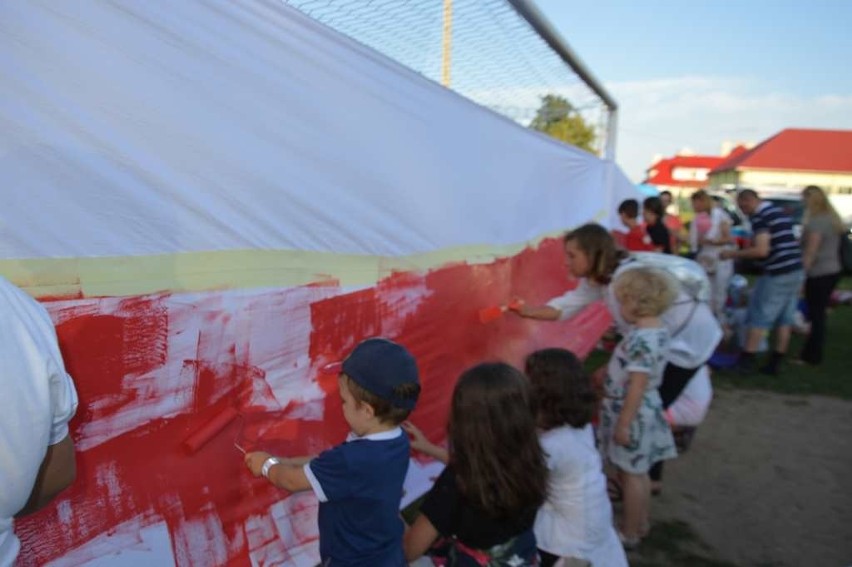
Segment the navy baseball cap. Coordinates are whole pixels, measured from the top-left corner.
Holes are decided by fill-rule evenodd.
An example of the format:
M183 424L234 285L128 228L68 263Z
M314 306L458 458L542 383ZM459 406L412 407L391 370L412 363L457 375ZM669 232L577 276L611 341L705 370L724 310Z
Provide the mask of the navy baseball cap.
M358 344L342 363L341 371L361 387L398 408L412 410L415 406L418 397L409 398L399 398L394 395L394 388L405 383L419 384L418 370L415 359L405 347L388 339L376 337L367 339Z

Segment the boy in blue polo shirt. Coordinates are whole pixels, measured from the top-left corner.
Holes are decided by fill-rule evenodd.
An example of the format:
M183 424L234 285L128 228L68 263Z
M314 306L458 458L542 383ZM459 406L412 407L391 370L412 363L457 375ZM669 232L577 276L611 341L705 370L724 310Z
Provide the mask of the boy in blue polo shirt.
M312 489L320 501L318 518L322 566L345 566L401 567L406 565L402 548L403 524L399 514L403 483L409 463L409 442L399 425L413 410L420 392L417 367L413 356L401 345L382 338L372 338L361 342L343 362L338 379L344 417L352 430L345 442L314 457L278 458L263 452L250 452L245 457L245 462L255 476L263 475L274 485L291 492Z

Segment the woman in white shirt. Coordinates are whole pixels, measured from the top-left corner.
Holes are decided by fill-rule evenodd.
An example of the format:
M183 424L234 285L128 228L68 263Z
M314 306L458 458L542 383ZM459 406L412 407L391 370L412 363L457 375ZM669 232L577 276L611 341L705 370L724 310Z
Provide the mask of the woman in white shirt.
M734 272L733 259L720 260L720 251L731 248L733 241L731 234L731 220L727 213L719 207L705 190L699 190L692 195L691 199L695 217L690 225L689 238L690 250L696 254L695 259L706 271L711 284L712 303L713 311L718 319L722 316L726 301L728 284Z
M553 321L569 319L597 301L604 300L620 331L624 334L628 329L609 284L617 274L625 270L644 265L655 265L674 274L681 284L674 304L660 317L671 336L671 343L659 393L664 409L668 408L677 398L690 380L711 357L722 337L722 330L709 305L709 285L706 274L695 262L675 256L652 253L636 253L630 256L616 248L612 235L602 226L595 223L588 223L566 233L564 237L565 261L569 274L578 280L576 287L542 305L528 305L521 302L510 308L523 318ZM662 466L660 462L649 471L656 491L661 486Z
M568 232L563 238L565 247L565 263L569 273L577 282L576 287L542 305L529 305L520 301L511 307L520 317L551 321L570 319L595 302L603 299L620 332L628 330L628 326L622 318L614 295L609 289L609 283L618 274L625 270L646 265L652 265L671 272L680 283L678 295L671 307L661 316L672 337L671 349L661 391L665 405L667 396L663 392L668 389L672 390L671 402L696 372L712 355L722 336L722 331L707 303L709 298L709 285L705 274L695 262L675 256L652 253L636 253L629 255L617 249L612 236L604 227L595 223L589 223Z

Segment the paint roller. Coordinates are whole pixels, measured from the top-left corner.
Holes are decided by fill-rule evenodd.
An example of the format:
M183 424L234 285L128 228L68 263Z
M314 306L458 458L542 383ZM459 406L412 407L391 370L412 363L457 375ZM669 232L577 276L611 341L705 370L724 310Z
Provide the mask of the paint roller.
M199 449L222 431L235 419L240 416L236 409L230 406L217 414L187 437L182 444L183 448L190 454L197 452Z
M523 300L515 299L504 305L487 307L479 310L479 319L481 323L486 324L498 319L509 310L518 311L524 304Z

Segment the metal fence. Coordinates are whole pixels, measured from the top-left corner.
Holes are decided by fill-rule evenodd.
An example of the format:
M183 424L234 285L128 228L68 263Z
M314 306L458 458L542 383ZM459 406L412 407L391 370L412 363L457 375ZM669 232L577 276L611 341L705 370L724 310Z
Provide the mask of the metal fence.
M564 97L595 131L595 147L598 154L614 159L616 104L529 0L282 0L318 21L374 49L470 99L527 127L541 106L541 97L549 94Z

